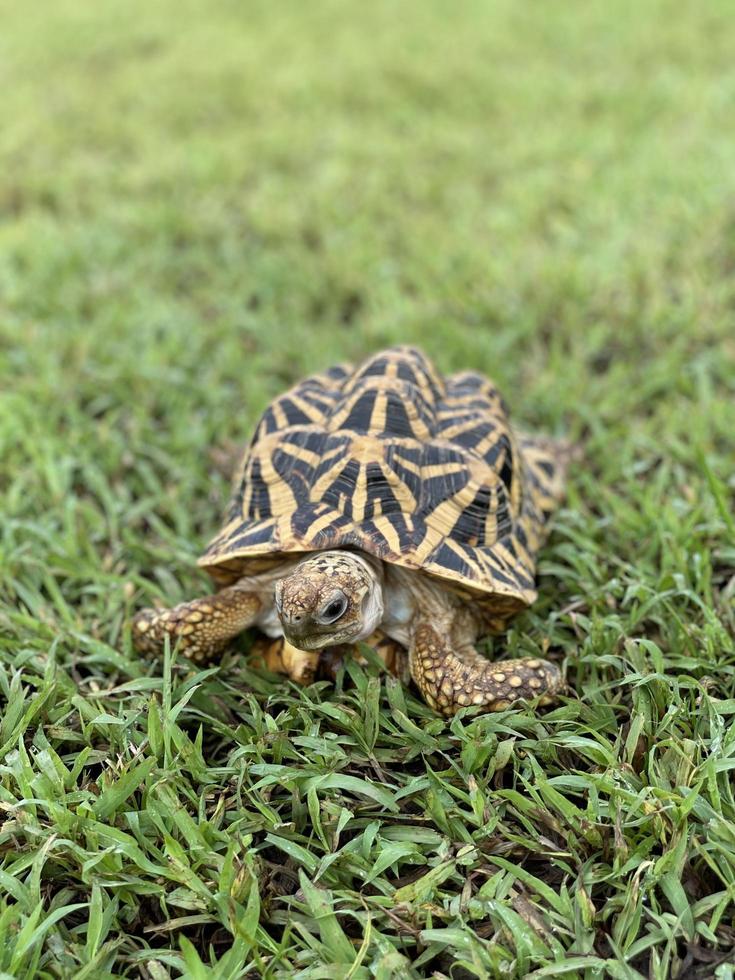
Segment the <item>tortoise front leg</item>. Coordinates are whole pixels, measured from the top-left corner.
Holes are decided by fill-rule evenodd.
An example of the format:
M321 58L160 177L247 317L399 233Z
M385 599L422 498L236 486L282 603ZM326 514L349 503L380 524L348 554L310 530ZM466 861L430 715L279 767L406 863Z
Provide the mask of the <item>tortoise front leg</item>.
M415 626L409 653L409 664L411 676L429 705L444 715L451 715L461 708L470 705L482 706L488 711L502 711L516 700L541 698L539 704L549 703L563 686L560 672L557 666L546 660L530 658L493 662L477 653L472 642L458 643L452 639L452 632L446 624L421 621Z
M213 595L183 603L169 609L146 608L137 613L132 624L133 642L140 652L159 654L164 648L165 637L169 636L172 647L177 643L184 656L197 662L205 662L219 653L231 639L253 624L263 608L263 600L255 593L247 590L240 584L225 588Z

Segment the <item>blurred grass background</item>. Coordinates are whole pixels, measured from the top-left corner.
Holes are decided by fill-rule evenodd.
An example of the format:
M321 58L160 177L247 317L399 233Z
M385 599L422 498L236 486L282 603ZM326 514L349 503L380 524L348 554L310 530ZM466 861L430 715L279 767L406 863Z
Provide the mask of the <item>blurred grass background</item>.
M18 977L511 976L730 977L735 937L734 677L735 223L735 23L727 3L684 3L338 2L88 3L0 4L0 578L2 879L0 969ZM477 367L497 380L518 421L583 441L586 451L541 567L541 601L508 635L509 651L557 656L580 695L538 720L525 709L444 724L374 668L351 670L353 687L296 689L251 669L237 650L216 671L141 662L130 649L130 611L158 596L172 603L207 587L192 562L216 526L228 489L228 462L270 397L304 374L398 341L421 344L444 370Z

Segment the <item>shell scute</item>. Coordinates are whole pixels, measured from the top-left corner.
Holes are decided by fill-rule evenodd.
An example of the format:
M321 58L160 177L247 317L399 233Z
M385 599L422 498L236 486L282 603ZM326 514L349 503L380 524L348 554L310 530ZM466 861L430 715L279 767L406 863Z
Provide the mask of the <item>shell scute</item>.
M307 379L276 400L264 411L237 477L225 527L211 543L200 562L218 581L228 581L281 554L350 546L441 579L459 591L492 601L494 610L507 608L509 614L534 599L535 555L543 539L547 519L560 500L565 456L552 440L517 434L510 425L504 401L491 381L473 371L442 378L421 351L403 347L379 353L354 370L344 364Z

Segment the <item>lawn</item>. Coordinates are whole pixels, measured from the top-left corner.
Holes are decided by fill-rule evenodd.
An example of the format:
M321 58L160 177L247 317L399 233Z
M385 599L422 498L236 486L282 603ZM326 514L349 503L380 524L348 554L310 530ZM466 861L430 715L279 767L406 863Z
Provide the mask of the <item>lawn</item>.
M0 36L0 970L1 978L416 978L427 977L732 978L735 958L735 407L735 25L730 4L683 2L329 2L96 3L86 0L5 3ZM554 658L576 692L538 715L526 707L444 721L374 663L302 690L249 664L247 637L213 666L198 670L171 653L161 662L141 659L130 645L131 614L158 599L171 604L209 590L194 560L221 520L234 458L270 398L308 372L399 342L420 343L443 370L479 368L499 383L516 421L581 443L567 498L540 561L539 602L487 651Z

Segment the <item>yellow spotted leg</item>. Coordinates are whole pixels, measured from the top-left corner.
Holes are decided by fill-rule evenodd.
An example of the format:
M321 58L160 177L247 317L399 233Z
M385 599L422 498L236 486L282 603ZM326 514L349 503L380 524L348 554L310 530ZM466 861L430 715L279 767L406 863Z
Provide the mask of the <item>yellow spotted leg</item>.
M146 608L137 613L132 624L133 641L137 649L145 653L159 654L163 649L165 637L169 636L172 647L177 644L184 656L197 662L205 662L218 654L231 639L253 624L262 608L261 599L255 594L235 585L224 589L213 595L183 603L169 609Z
M497 662L492 662L478 654L471 643L457 647L451 641L447 633L426 622L421 622L415 627L409 653L409 663L411 676L429 705L444 715L452 715L462 707L473 705L482 706L488 711L501 711L520 699L540 699L539 704L549 703L563 686L560 672L557 666L546 660L528 658Z

